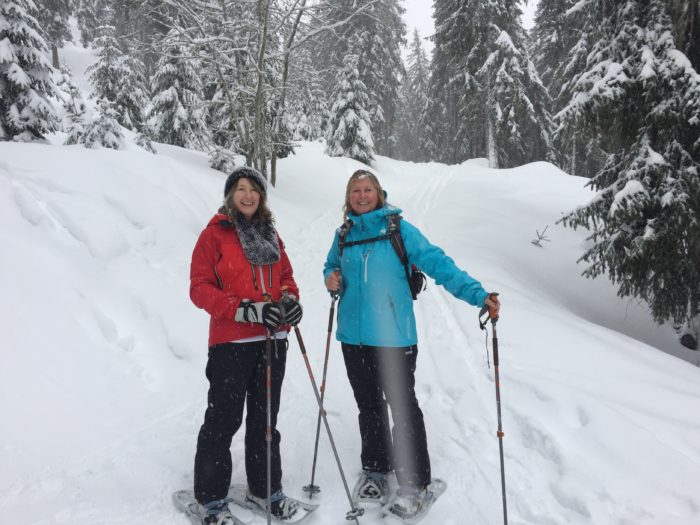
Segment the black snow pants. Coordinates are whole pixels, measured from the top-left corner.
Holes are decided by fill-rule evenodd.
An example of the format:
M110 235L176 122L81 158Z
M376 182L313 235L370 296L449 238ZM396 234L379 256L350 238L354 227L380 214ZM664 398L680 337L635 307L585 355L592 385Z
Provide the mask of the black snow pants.
M423 488L431 482L431 473L424 419L415 394L415 377L417 346L397 347L358 346L342 343L342 349L348 375L359 410L359 423L362 445L361 461L364 470L387 473L394 468L400 486ZM393 426L391 432L387 404L391 411Z
M227 343L212 346L209 351L206 375L209 381L208 406L198 438L194 472L194 491L197 501L203 504L226 497L231 482L232 464L230 449L232 438L242 424L244 407L247 403L245 442L245 463L248 485L251 492L258 497L265 497L267 492L266 433L267 424L266 411L266 341L256 341L248 343ZM272 440L271 453L272 493L282 489L281 480L280 434L276 429L277 416L280 404L280 393L285 371L287 348L287 339L272 340L271 386L271 408Z

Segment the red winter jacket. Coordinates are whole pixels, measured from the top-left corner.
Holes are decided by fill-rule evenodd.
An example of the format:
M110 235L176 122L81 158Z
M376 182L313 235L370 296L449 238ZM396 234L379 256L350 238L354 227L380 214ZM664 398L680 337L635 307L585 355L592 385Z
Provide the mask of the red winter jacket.
M271 265L252 265L245 256L236 229L225 214L217 214L211 219L199 238L193 251L190 275L190 296L193 303L210 314L209 346L252 337L265 335L264 325L252 323L241 323L234 321L235 312L243 298L253 302L264 301L264 291L270 294L273 301L279 301L284 287L291 294L299 296L298 288L294 280L292 268L280 238L280 261ZM261 284L261 272L265 282ZM290 329L286 326L280 329Z

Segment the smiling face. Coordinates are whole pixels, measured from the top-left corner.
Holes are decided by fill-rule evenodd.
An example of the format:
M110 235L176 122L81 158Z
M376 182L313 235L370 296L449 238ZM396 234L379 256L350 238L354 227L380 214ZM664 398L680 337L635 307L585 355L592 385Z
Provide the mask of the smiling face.
M376 209L379 202L379 197L378 190L369 178L360 178L352 182L349 191L349 203L352 210L355 214L360 215Z
M232 198L235 209L245 216L247 219L251 219L257 210L260 203L260 191L253 185L249 179L245 178L240 178L237 182L235 187L232 192Z

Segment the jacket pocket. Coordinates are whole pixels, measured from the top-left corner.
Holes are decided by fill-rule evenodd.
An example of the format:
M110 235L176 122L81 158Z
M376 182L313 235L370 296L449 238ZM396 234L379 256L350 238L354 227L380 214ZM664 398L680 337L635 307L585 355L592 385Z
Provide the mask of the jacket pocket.
M399 334L403 333L401 329L401 324L399 320L399 315L394 301L390 294L387 294L388 302L389 302L389 306L394 323L395 327Z

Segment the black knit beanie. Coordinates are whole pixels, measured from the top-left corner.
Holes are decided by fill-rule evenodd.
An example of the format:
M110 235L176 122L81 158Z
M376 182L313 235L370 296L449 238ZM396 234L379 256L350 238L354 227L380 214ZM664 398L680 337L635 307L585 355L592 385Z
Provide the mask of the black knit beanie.
M231 189L240 178L246 178L255 182L261 189L262 193L267 193L267 184L265 179L259 171L251 167L246 166L242 166L234 169L232 173L227 178L224 189L224 197L226 197Z

